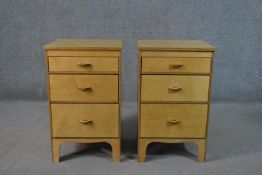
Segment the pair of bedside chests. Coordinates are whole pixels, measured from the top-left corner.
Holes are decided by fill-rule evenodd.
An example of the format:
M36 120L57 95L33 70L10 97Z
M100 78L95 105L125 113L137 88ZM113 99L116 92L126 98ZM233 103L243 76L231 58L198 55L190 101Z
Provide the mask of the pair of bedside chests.
M117 162L120 161L121 117L121 60L122 40L85 40L59 39L46 45L45 47L47 66L48 88L52 150L52 160L59 163L60 151L60 145L66 142L91 143L102 142L106 142L110 144L112 148L113 161ZM139 66L138 67L139 76L138 81L138 162L145 162L146 151L147 145L153 142L174 143L194 142L198 147L198 162L204 162L205 158L207 138L208 118L211 92L212 70L213 59L215 48L209 44L201 41L149 40L140 40L138 43L139 54L138 59Z

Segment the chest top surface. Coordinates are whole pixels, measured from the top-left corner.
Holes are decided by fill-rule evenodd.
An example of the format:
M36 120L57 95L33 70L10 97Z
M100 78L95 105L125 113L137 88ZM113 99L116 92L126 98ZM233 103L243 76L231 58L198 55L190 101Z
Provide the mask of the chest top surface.
M140 51L153 51L157 50L162 51L215 51L215 47L203 41L199 40L138 40L137 44Z
M92 39L58 39L44 46L45 49L48 50L60 50L64 49L81 50L115 50L120 51L122 48L122 41L120 40L110 40Z

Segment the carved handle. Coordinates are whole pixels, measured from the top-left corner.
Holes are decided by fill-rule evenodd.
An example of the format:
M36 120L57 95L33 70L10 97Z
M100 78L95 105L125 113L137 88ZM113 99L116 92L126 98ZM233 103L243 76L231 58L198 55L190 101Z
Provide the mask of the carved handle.
M83 124L89 125L93 123L93 121L92 120L88 120L80 119L79 122Z
M92 87L78 87L79 90L86 91L91 91L92 89Z
M170 64L169 67L171 69L178 69L184 66L182 65L184 64Z
M170 87L167 89L173 92L178 92L182 90L182 88L180 87Z
M90 63L78 63L78 66L83 67L91 67L92 64Z
M169 123L175 125L181 122L181 121L173 119L169 120L166 121Z

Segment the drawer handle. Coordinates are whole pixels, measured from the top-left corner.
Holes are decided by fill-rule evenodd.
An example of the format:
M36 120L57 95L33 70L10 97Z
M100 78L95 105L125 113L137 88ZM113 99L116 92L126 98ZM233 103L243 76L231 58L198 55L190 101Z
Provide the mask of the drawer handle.
M79 122L83 124L89 125L93 124L93 121L91 120L84 120L80 119Z
M78 63L78 66L83 67L91 67L93 65L90 63Z
M184 66L182 65L184 64L170 64L169 67L171 69L178 69Z
M92 89L92 87L78 87L79 90L86 91L91 91Z
M175 125L181 122L182 121L172 119L171 120L167 120L168 123Z
M178 92L182 90L182 88L180 87L170 87L167 89L173 92Z

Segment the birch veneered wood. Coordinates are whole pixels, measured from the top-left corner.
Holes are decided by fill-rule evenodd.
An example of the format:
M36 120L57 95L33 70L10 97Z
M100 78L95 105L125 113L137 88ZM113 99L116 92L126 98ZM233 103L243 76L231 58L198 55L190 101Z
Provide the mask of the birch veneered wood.
M144 162L146 157L146 149L149 144L154 142L173 143L194 142L198 147L198 162L205 162L208 123L210 104L212 76L213 58L215 48L211 45L203 41L167 40L139 40L138 43L139 56L138 60L139 66L138 84L139 88L138 93L138 162Z
M65 142L92 143L105 142L109 143L112 148L112 156L114 162L119 162L120 158L121 142L120 144L121 132L120 125L121 85L120 81L121 73L121 58L122 40L106 40L66 39L60 39L46 45L45 47L48 84L48 99L50 118L50 129L52 148L52 158L53 162L60 162L60 146Z

